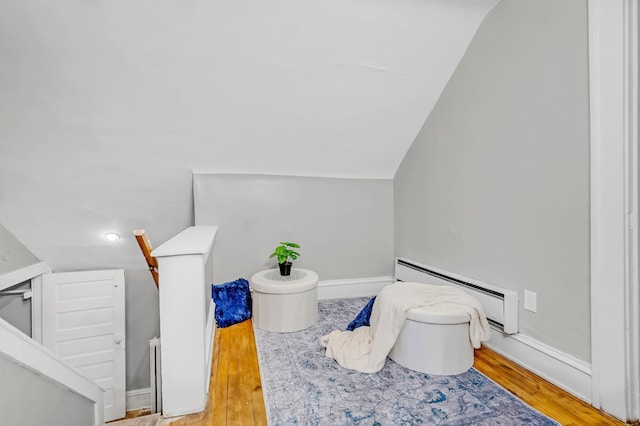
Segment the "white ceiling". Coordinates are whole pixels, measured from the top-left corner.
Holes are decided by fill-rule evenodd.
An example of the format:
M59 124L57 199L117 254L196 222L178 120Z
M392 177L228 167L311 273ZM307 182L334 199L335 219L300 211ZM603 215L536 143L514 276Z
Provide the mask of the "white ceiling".
M129 237L132 229L143 227L160 243L192 222L191 170L197 171L391 179L485 16L500 0L6 0L0 2L0 222L42 259L59 269L78 269L94 267L138 265L139 254L115 249L101 237L111 229Z

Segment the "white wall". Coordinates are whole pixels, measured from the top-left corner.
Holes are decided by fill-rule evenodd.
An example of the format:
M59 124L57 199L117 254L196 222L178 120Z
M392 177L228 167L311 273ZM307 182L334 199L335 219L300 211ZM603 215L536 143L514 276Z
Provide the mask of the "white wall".
M227 1L117 0L98 2L71 0L61 3L26 0L0 2L0 218L0 222L37 256L56 271L125 268L127 283L127 389L148 387L147 340L158 333L157 292L131 233L134 228L145 228L156 247L193 223L191 170L390 179L482 20L498 0L336 0L309 2L278 0L266 3L258 0ZM124 239L110 244L102 236L109 231L119 232Z
M589 118L586 2L581 0L557 2L550 0L531 1L505 0L488 15L438 102L403 161L394 179L396 255L409 258L485 282L518 291L522 305L523 289L537 292L537 313L519 309L521 332L555 349L585 361L590 361L589 266Z
M294 263L294 267L311 269L317 272L321 280L348 279L387 276L393 276L393 184L390 180L320 178L256 175L226 175L200 174L194 176L194 182L196 225L219 225L213 250L214 276L217 284L241 278L249 279L259 270L277 268L277 260L268 258L280 241L292 241L301 245L300 256Z
M39 262L39 259L27 248L19 241L0 223L0 275L8 273L34 264Z
M6 274L10 274L15 271L35 264L39 262L38 258L9 232L1 223L0 225L0 276ZM0 318L3 318L28 336L31 336L31 299L26 300L20 295L10 295L6 294L0 297ZM7 289L14 290L30 289L30 282L21 283L17 282L6 285L16 284Z

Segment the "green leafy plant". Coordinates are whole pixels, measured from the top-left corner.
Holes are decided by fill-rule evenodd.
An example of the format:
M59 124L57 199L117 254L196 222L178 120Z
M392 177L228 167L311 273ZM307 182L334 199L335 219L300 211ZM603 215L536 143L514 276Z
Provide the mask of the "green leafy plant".
M269 256L270 258L277 257L278 263L281 264L291 261L295 260L301 255L293 249L300 248L298 244L290 242L280 242L280 245L276 247L273 253Z

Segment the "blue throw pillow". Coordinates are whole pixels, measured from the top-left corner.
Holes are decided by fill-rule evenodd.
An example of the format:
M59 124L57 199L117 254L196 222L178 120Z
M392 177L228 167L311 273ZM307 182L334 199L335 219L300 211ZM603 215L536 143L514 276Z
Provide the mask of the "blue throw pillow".
M352 331L357 328L363 326L370 326L370 318L372 310L376 297L373 297L367 304L358 314L351 323L349 323L346 329Z
M247 280L240 278L239 280L218 285L212 285L212 295L215 305L215 318L219 328L224 328L246 320L251 318L251 297L249 284Z

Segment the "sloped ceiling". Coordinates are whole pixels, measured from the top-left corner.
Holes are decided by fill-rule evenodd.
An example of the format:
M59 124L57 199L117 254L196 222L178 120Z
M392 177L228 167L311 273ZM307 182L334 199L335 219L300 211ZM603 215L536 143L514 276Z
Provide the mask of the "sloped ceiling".
M158 244L192 223L191 172L196 171L374 178L391 178L439 96L484 17L499 0L12 0L0 1L0 222L31 250L57 270L114 267L140 267L143 262L131 237L132 228L146 228ZM116 250L102 236L113 229L129 240L128 250Z

